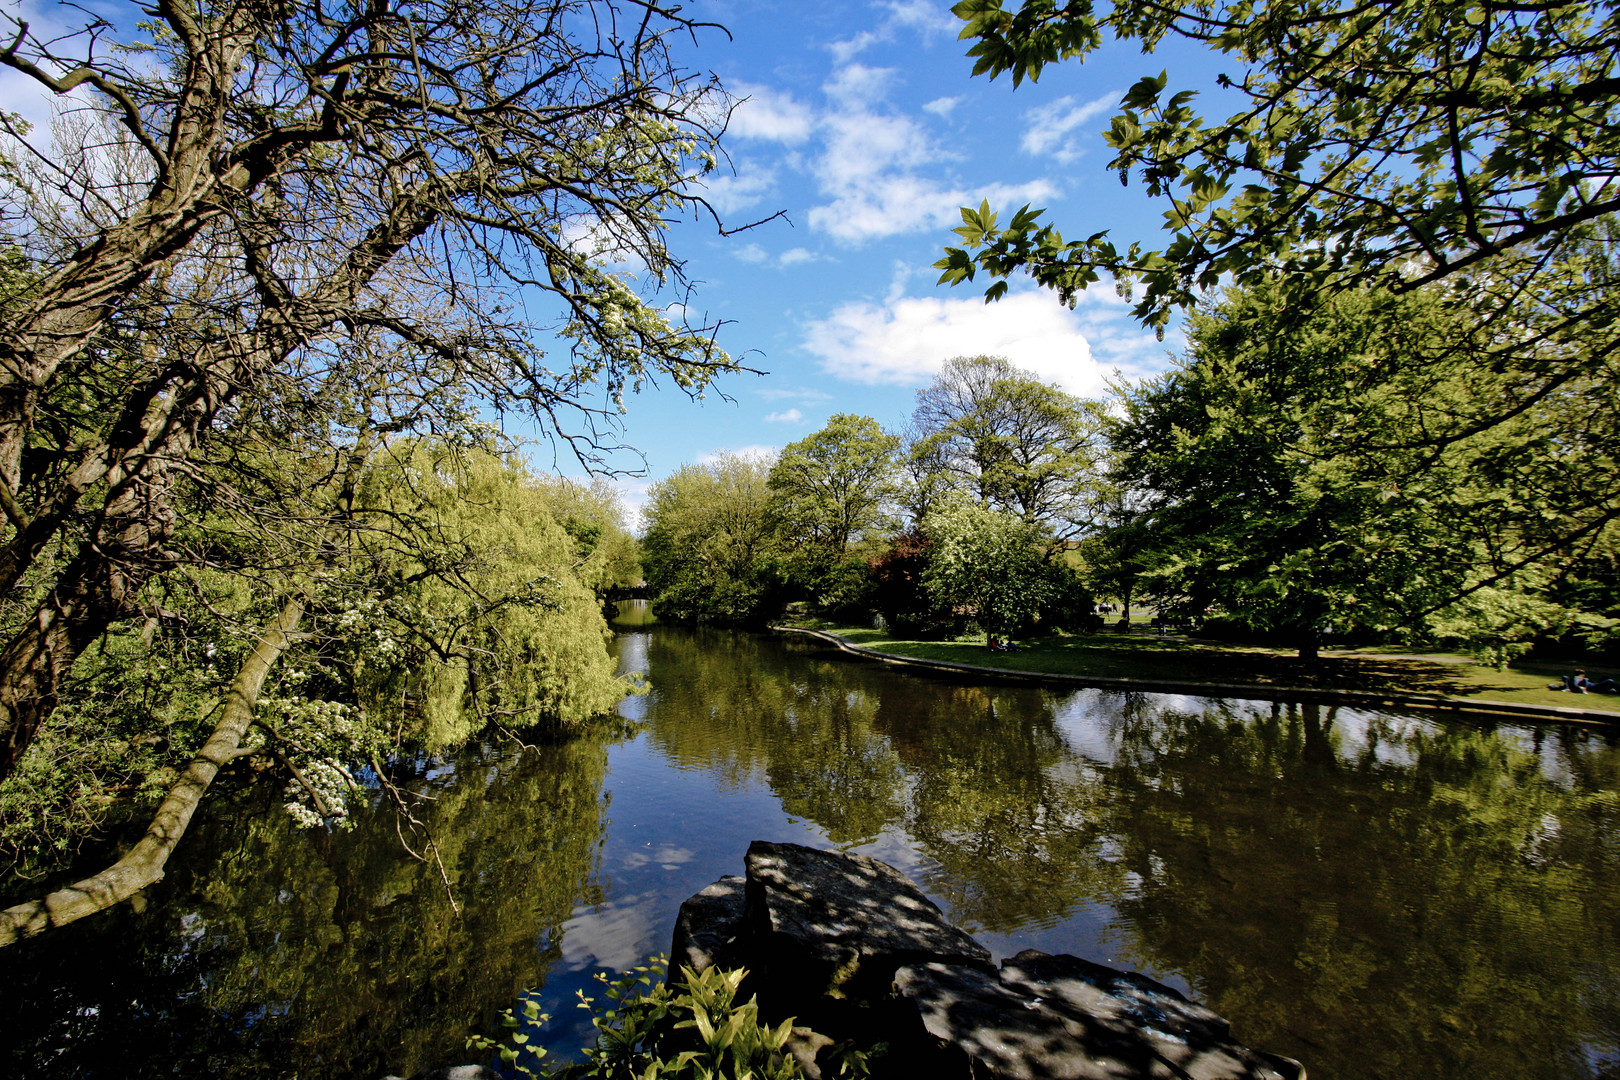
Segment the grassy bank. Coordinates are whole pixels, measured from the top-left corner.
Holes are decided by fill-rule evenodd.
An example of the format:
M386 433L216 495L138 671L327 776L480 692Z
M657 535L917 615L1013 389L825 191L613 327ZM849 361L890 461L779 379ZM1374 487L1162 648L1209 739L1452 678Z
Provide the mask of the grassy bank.
M1327 650L1315 664L1302 661L1291 652L1263 647L1236 645L1183 637L1106 631L1091 635L1029 639L1014 653L989 653L982 638L958 641L922 641L894 637L886 632L813 620L797 620L792 625L835 633L858 645L902 656L1032 672L1157 680L1180 680L1278 687L1398 692L1620 712L1620 695L1576 695L1550 690L1546 686L1573 665L1530 665L1499 671L1462 656L1416 650L1392 652L1388 649Z

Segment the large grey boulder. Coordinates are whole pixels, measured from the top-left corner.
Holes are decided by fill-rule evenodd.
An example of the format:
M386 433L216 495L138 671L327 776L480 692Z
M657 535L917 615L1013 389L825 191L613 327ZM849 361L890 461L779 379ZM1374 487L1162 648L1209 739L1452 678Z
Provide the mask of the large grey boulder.
M1113 1080L1170 1075L1128 1022L1106 1015L1070 1017L976 969L937 964L900 968L894 982L896 996L915 1010L915 1024L898 1028L906 1056L927 1066L928 1074L1007 1080Z
M678 976L683 966L700 973L714 966L729 969L750 966L743 940L745 898L744 877L727 875L686 900L679 909L669 958L669 973Z
M957 1076L1014 1080L1306 1080L1300 1064L1234 1043L1226 1020L1146 975L1107 968L1075 957L1025 951L994 969L988 950L946 920L942 912L893 867L865 856L816 850L798 845L754 842L745 857L745 878L725 877L682 904L672 945L671 970L720 966L750 969L741 995L757 994L764 1017L776 1023L791 1015L809 1027L793 1051L813 1078L826 1049L884 1041L892 1046L878 1076Z
M868 1006L887 998L896 970L910 964L941 962L994 971L989 951L955 925L905 877L885 863L862 855L822 851L798 845L755 841L746 853L746 922L756 973L773 985L791 985L794 998L826 997Z
M484 1065L461 1065L456 1066L428 1068L413 1074L410 1080L502 1080L499 1073ZM395 1076L388 1076L383 1080L401 1080Z

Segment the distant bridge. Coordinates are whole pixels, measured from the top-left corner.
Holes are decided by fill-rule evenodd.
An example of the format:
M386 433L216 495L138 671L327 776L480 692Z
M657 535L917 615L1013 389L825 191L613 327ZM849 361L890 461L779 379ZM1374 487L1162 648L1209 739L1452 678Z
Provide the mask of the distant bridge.
M641 582L634 585L612 587L608 590L606 601L613 602L636 599L645 600L650 599L650 589L646 582Z

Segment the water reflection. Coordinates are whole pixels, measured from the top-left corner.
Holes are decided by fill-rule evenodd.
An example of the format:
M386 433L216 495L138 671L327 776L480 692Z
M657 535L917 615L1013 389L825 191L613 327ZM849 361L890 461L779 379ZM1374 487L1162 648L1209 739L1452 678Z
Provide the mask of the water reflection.
M186 838L185 854L137 912L129 905L5 951L0 1003L7 1016L0 1035L8 1075L65 1077L170 1075L374 1077L443 1062L475 1025L488 1025L523 987L540 983L561 951L562 927L582 895L590 893L600 834L604 745L581 741L522 755L491 746L469 748L450 770L422 766L413 811L437 840L441 861L418 862L403 854L392 814L377 806L350 832L297 831L267 790L214 806Z
M1070 694L935 681L833 658L814 646L708 633L654 635L648 662L664 689L648 713L652 736L672 761L766 782L786 810L816 823L830 842L900 859L957 920L1004 954L1031 945L1128 963L1185 986L1237 1021L1243 1038L1308 1060L1314 1076L1590 1077L1617 1062L1620 955L1620 754L1612 737L1295 706L1091 691ZM736 688L727 708L720 685Z
M723 873L735 873L749 839L793 840L867 851L900 867L1000 955L1032 946L1136 966L1192 990L1234 1020L1240 1038L1305 1059L1314 1077L1596 1077L1619 1060L1620 750L1609 737L1321 708L1093 691L1067 693L936 680L844 660L811 643L663 626L619 638L623 666L648 672L649 692L623 705L643 725L633 738L584 740L526 755L495 746L472 749L420 784L461 913L452 912L436 868L401 857L390 816L379 813L348 835L295 834L268 806L217 804L182 863L140 915L128 909L0 956L5 1051L13 1073L88 1076L110 1046L122 1076L166 1072L177 1063L233 1075L372 1076L461 1059L464 1034L533 983L555 1018L546 1039L571 1046L585 1033L570 998L599 966L618 967L665 947L678 901Z

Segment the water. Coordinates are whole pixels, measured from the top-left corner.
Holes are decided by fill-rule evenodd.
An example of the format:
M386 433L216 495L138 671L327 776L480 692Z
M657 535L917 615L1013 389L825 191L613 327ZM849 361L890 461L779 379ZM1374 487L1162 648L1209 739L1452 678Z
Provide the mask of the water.
M1239 1039L1305 1060L1313 1077L1597 1077L1620 1064L1620 743L1563 729L1468 723L1363 711L1095 691L1065 692L945 681L842 659L814 643L719 631L646 627L616 640L625 669L647 671L650 691L622 707L638 728L526 752L499 740L417 765L417 814L437 839L445 870L403 854L392 814L381 802L349 832L296 831L266 785L208 801L163 881L141 901L0 953L0 1071L21 1076L374 1077L467 1060L467 1032L485 1030L530 986L552 1016L543 1037L559 1049L577 1045L588 1029L572 1000L598 970L623 968L667 947L678 902L740 864L749 840L786 840L869 853L896 865L1000 957L1031 946L1144 970L1199 997L1231 1019Z

